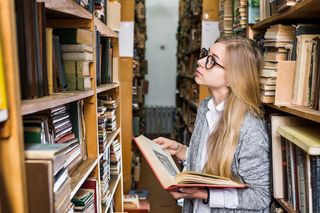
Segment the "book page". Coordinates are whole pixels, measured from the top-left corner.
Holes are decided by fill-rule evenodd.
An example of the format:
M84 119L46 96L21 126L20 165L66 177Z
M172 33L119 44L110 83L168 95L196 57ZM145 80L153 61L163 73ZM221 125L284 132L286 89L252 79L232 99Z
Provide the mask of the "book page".
M137 145L141 151L149 165L160 182L163 187L163 188L167 188L171 185L172 185L174 178L180 172L172 158L170 154L162 149L160 146L151 140L141 135L141 136L138 137L134 139Z

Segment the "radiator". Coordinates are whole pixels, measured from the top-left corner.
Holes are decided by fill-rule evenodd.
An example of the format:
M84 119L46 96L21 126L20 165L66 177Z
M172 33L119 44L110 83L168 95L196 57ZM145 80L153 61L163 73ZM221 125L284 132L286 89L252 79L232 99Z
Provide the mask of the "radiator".
M150 106L152 107L146 107L145 110L146 119L145 120L145 134L150 137L153 138L159 136L167 136L167 137L172 135L174 126L175 110L177 110L173 107L166 107L160 106L154 107Z

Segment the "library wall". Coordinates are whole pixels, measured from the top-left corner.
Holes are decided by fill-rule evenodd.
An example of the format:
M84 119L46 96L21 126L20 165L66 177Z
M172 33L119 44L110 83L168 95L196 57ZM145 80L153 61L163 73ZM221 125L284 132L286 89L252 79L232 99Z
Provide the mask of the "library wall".
M146 58L148 61L148 67L149 71L145 78L149 81L149 92L146 96L146 106L175 106L175 91L176 83L175 85L176 67L176 56L175 58L177 42L175 34L176 34L178 19L178 0L165 0L163 1L146 1L147 21L147 31L148 39L146 43Z

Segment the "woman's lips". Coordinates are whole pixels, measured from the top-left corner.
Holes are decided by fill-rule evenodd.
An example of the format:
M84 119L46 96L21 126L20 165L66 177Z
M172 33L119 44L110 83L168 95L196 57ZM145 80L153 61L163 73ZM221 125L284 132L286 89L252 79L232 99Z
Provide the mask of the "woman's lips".
M202 77L202 73L200 71L196 70L195 74L196 72L196 75L201 75Z

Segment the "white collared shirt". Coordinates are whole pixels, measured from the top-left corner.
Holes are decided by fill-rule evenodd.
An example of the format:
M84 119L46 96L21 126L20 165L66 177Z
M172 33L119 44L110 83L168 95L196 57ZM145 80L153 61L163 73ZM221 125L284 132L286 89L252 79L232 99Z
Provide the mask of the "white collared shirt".
M194 199L194 208L193 213L210 213L210 208L236 208L238 205L238 197L236 189L210 189L210 197L209 204L204 205L202 199ZM208 158L207 147L207 143L209 136L214 129L223 113L224 107L224 102L222 102L215 107L212 97L207 104L209 110L206 114L206 119L208 124L209 130L207 135L203 143L206 143L202 147L201 155L198 155L197 159L199 163L195 166L197 171L202 171Z

